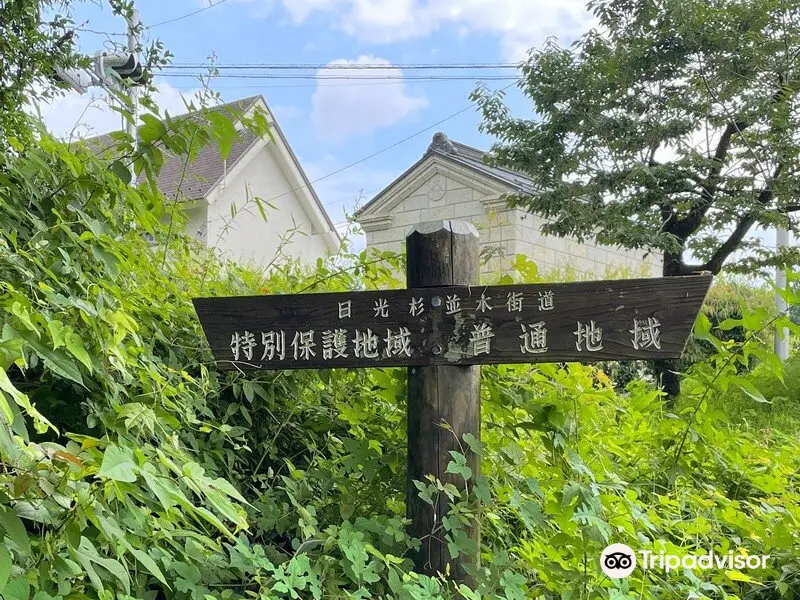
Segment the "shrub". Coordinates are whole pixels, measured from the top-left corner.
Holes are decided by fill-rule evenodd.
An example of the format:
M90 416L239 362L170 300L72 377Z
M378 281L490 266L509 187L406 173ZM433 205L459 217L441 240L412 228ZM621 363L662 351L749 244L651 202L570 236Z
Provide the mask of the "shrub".
M194 252L190 241L161 224L172 212L152 186L126 186L122 170L82 149L73 151L42 134L37 143L0 159L0 254L2 327L0 377L0 536L0 594L12 600L275 598L454 598L454 584L413 573L406 551L421 542L405 535L405 372L400 369L290 371L247 374L217 372L191 306L192 297L391 287L401 264L392 255L346 254L306 271L292 264L265 277ZM637 380L620 394L600 369L581 365L499 366L482 369L483 440L465 440L465 449L481 453L483 474L469 488L484 504L478 516L471 497L460 497L443 530L453 552L470 549L461 532L465 522L480 517L483 531L477 589L483 598L774 598L800 586L798 552L800 444L793 437L732 429L707 398L740 388L757 395L736 367L756 358L774 373L777 366L753 335L764 319L745 319L743 341L713 341L702 318L697 333L714 346L716 354L691 368L682 414L665 413L658 391ZM628 580L611 581L600 574L596 558L609 541L682 553L704 549L771 554L769 568L761 572L637 573ZM136 153L140 169L156 168L159 150L145 140ZM169 148L203 136L202 128L187 136L167 128L157 138ZM161 243L154 249L142 238L145 231ZM462 587L461 597L478 597Z
M794 355L786 362L781 377L771 370L758 365L749 376L754 386L764 398L763 402L754 401L753 397L740 390L734 390L728 393L714 396L710 403L716 409L725 412L731 423L738 427L757 431L773 429L791 435L800 431L800 357Z

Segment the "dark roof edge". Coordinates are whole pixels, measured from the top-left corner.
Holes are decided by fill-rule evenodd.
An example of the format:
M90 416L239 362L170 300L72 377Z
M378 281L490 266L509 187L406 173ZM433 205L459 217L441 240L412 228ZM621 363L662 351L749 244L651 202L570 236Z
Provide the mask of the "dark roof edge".
M411 166L404 171L393 180L368 202L353 214L353 218L357 220L365 211L376 203L401 181L403 179L421 165L432 153L428 151Z
M403 179L421 165L429 156L436 155L468 168L507 187L517 188L522 191L521 187L491 172L494 169L502 170L510 175L521 178L528 179L524 174L484 164L485 169L479 169L470 164L469 160L478 160L478 157L467 157L459 156L459 149L477 154L481 158L487 153L466 144L449 139L443 132L437 132L433 137L432 141L424 155L391 182L365 205L353 215L356 219L382 198Z

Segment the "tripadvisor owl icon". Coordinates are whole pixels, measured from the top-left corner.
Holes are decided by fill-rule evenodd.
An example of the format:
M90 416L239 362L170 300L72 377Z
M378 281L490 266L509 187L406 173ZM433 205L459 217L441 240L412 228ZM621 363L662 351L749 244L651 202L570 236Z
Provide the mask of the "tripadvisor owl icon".
M636 566L636 556L633 550L628 546L624 544L617 543L610 545L603 550L600 559L600 566L603 573L612 579L618 579L627 577L632 573Z

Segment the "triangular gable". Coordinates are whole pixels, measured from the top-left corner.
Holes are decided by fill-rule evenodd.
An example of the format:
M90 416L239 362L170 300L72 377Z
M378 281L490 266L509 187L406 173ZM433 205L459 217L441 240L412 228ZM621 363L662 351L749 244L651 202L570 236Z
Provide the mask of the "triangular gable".
M272 140L264 139L253 145L235 164L228 167L227 178L231 179L251 161L270 140L274 143L275 155L294 195L298 200L313 224L314 229L312 233L325 235L328 248L332 252L338 251L341 244L341 238L287 140L283 132L262 96L257 96L245 113L248 117L260 109L266 115L270 128ZM218 195L218 188L222 182L220 180L208 193L206 197L211 203ZM281 197L262 199L266 202L271 202Z
M429 152L391 183L354 215L357 221L369 222L389 215L394 208L430 179L437 175L442 175L487 196L496 196L515 191L512 186L488 176L480 171L456 162L437 152Z

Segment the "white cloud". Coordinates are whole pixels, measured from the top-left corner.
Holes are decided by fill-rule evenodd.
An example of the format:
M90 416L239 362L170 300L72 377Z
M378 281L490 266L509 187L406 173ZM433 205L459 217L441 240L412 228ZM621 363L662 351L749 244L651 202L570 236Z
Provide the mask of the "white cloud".
M364 77L364 70L342 68L334 71L319 71L317 75L318 84L312 98L313 109L312 120L322 136L329 140L342 140L349 136L367 133L390 126L415 115L428 106L427 99L409 95L401 78L397 83L375 82L366 82L354 85L341 85L341 80L323 81L319 76L330 76L333 72L338 77ZM389 61L371 56L361 56L353 61L342 59L331 61L330 65L356 65L369 64L390 66ZM369 69L369 76L385 76L402 78L402 73L398 69Z
M584 30L593 18L585 9L585 0L561 0L557 3L550 0L282 0L282 4L295 23L301 23L316 12L328 14L334 19L337 27L355 38L378 43L387 43L428 36L443 27L450 26L465 34L487 34L500 36L502 53L508 61L522 59L530 47L539 46L549 35L557 35L566 42ZM275 0L244 0L248 2L272 6Z
M96 88L92 88L88 93L81 95L73 90L38 107L39 111L49 131L56 136L65 139L93 136L124 128L123 117L110 106L108 95ZM186 112L184 98L188 101L197 95L198 90L182 91L165 82L158 82L154 100L163 114L166 110L172 115Z

